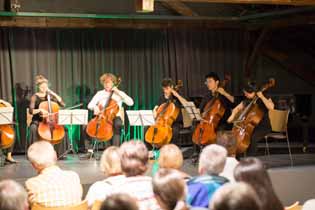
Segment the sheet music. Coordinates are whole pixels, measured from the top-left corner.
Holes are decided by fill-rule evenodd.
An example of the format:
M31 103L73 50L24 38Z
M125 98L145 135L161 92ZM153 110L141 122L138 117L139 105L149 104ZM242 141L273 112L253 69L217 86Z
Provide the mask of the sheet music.
M13 116L14 108L12 107L3 107L1 108L0 109L0 125L7 124L12 124L13 122Z
M130 125L135 126L149 126L155 124L155 120L154 118L153 111L151 110L128 110L126 111L129 121Z

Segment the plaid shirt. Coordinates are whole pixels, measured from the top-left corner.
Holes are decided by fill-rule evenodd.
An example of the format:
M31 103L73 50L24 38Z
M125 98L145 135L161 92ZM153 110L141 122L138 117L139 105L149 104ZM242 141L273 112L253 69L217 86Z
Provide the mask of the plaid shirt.
M78 174L74 172L61 170L58 166L52 166L42 170L38 176L28 179L25 184L28 192L30 204L37 203L44 206L49 207L55 207L73 205L77 204L81 202L82 192L82 188Z
M136 199L139 207L139 210L159 210L161 209L157 202L153 192L152 185L152 178L147 176L136 176L134 177L127 177L124 183L115 187L114 191L116 191L113 193L124 193L128 194Z

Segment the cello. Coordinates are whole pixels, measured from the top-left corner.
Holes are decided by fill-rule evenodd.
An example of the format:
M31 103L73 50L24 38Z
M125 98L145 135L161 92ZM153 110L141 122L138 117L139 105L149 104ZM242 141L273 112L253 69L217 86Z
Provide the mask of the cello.
M108 141L112 138L113 134L113 122L116 116L120 109L119 105L116 101L112 99L113 91L111 91L109 98L107 102L104 107L100 107L100 111L98 115L97 115L92 119L89 122L86 128L86 132L90 137L95 138L101 141ZM121 78L118 78L117 82L114 86L118 87L121 81ZM99 106L101 106L100 103Z
M49 93L48 91L47 96L47 101L40 102L39 109L43 109L47 111L48 113L44 115L43 116L43 121L39 123L38 129L38 133L41 139L44 140L48 141L52 144L57 144L61 142L64 137L65 134L64 127L60 125L58 125L58 115L59 107L58 103L51 101L51 97Z
M200 123L199 123L194 131L192 138L193 142L198 145L203 145L212 144L216 142L217 135L216 131L218 126L221 119L224 115L226 109L222 102L220 101L219 96L220 94L217 92L215 92L214 96L205 106L204 110L201 114L202 119ZM220 87L224 87L229 80L230 79L226 77L221 84Z
M257 103L256 103L259 98L256 94L255 96L247 106L246 106L233 123L233 125L232 132L236 140L236 153L239 154L244 153L250 145L251 137L255 128L260 122L263 118L264 114L263 110L260 109ZM275 80L273 79L269 79L268 83L265 84L259 91L263 92L272 87L275 86Z
M0 125L0 149L5 149L9 148L13 145L15 136L15 133L13 127L11 125L3 124L5 125ZM5 104L0 102L0 108L4 107L8 107Z
M168 101L160 105L157 110L157 114L155 120L156 121L155 125L149 127L145 135L145 140L152 145L159 147L169 143L171 141L173 133L172 132L172 125L176 119L180 111L181 110L177 107L176 107L173 101L173 97L171 96L168 100ZM180 79L174 89L178 91L180 87L184 86L183 85L181 80Z

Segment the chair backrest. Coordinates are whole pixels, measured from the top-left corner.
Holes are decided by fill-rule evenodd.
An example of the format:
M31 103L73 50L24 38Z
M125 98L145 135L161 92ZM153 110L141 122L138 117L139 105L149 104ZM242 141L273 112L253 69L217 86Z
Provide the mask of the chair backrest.
M102 203L102 201L98 200L96 200L93 204L92 209L90 210L100 210Z
M57 207L45 207L35 203L33 204L31 210L88 210L88 204L86 200L84 202L83 200L80 204L71 206Z
M289 114L289 110L277 110L273 109L275 110L269 110L269 117L271 125L272 131L277 132L285 132L287 129L288 118Z
M183 120L183 127L186 128L191 127L192 125L192 120L189 115L187 111L185 111L187 110L183 108L181 109Z

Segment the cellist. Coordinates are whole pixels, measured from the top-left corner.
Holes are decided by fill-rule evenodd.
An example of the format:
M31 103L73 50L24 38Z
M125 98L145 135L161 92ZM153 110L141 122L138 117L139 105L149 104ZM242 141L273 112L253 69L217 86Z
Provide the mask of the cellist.
M11 147L6 149L5 150L4 152L6 153L6 157L5 159L6 163L12 164L13 163L17 163L16 159L15 161L14 158L12 156L13 149L14 147L14 142L16 141L14 141ZM0 104L1 104L5 105L5 107L12 107L12 105L8 102L4 100L0 99ZM0 141L1 143L1 138Z
M226 110L228 110L233 107L232 106L234 102L234 96L230 95L224 88L219 86L220 82L220 79L216 72L211 72L205 76L206 81L205 82L206 87L207 85L208 90L206 94L204 96L199 106L200 112L200 113L204 113L204 109L207 103L212 100L214 96L217 92L219 94L218 98L222 103L225 106ZM226 120L227 119L229 115L228 111L227 111L226 111L218 126L218 130L223 130L227 129L227 125Z
M169 78L164 78L161 83L162 89L162 93L159 98L157 103L153 110L154 117L156 118L157 112L158 107L169 100L172 100L176 107L178 107L180 110L182 107L180 100L182 97L175 89L174 91L175 83ZM181 111L180 111L177 117L172 125L172 132L173 132L171 141L178 138L180 128L182 124L182 115Z
M34 143L36 141L40 140L40 138L38 134L38 129L39 123L43 120L42 116L48 113L47 110L41 109L39 107L40 103L46 101L47 101L47 95L50 94L51 98L52 101L57 102L59 106L64 107L65 105L61 97L54 92L48 88L48 80L42 75L37 75L35 78L35 82L37 90L37 91L31 98L29 108L29 112L32 116L32 121L30 127L30 135L29 140L30 144Z
M116 76L110 73L104 73L100 78L100 82L103 86L104 88L96 93L88 105L88 109L94 112L94 115L98 115L103 107L106 105L108 100L113 99L118 105L121 110L123 103L131 107L134 103L133 99L124 92L118 89L119 88L114 85L118 82ZM122 120L121 111L119 111L116 116L116 117L113 122L113 128L114 134L112 138L112 144L116 146L120 146L120 139L122 124ZM111 92L113 92L112 96L110 99ZM88 150L88 152L92 152L93 151Z
M245 97L245 99L240 103L232 110L232 114L230 116L227 121L231 123L235 120L237 115L247 106L256 95L259 97L258 101L256 102L258 106L263 112L263 117L259 124L254 129L249 147L247 150L247 154L250 155L254 155L256 154L257 146L257 142L263 138L267 133L271 132L271 127L269 118L268 113L269 110L273 110L274 108L274 104L271 98L267 96L266 96L260 91L259 90L255 82L248 82L248 83L243 89L243 93Z

